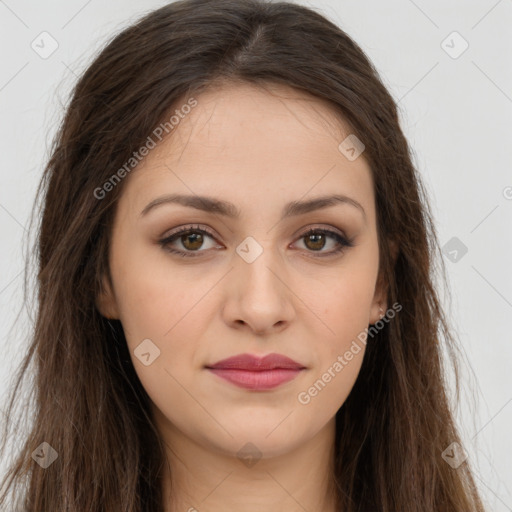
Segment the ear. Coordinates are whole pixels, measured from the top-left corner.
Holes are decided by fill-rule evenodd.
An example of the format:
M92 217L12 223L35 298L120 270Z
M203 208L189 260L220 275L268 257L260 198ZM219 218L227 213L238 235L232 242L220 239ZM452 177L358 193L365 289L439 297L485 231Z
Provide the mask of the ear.
M370 311L369 323L374 324L385 315L387 308L387 297L388 287L386 281L382 272L379 272L374 295ZM390 239L389 244L392 261L392 265L394 266L398 253L399 246L397 242Z
M97 308L103 317L110 319L119 319L119 316L117 303L112 287L110 280L104 275L102 278L102 283L100 292L97 294L95 302Z

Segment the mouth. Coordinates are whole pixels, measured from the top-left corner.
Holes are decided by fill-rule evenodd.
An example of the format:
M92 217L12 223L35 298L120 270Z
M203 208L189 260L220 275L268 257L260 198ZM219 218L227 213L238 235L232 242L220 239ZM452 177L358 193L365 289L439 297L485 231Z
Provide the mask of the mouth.
M241 354L204 367L217 376L233 384L246 389L257 390L265 390L275 388L297 377L306 367L299 363L283 355L272 353L262 358L249 354Z

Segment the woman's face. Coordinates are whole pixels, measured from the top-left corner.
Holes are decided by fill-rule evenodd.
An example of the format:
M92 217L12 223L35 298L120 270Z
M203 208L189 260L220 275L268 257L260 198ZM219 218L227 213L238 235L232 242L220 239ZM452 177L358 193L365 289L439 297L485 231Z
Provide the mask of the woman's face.
M214 452L232 455L242 450L257 450L257 456L269 457L284 453L332 430L335 414L346 399L358 375L364 352L361 333L379 318L379 306L386 307L376 286L379 260L373 187L370 169L362 155L337 147L351 132L341 126L325 103L290 89L273 87L273 93L248 85L235 85L198 95L195 107L179 109L182 114L170 137L163 140L126 179L114 222L110 255L113 289L107 288L97 303L103 315L121 320L137 375L152 401L157 422L169 443L182 437ZM281 354L296 362L302 370L276 369L263 372L235 369L214 370L207 368L234 355L249 354L259 357L272 353ZM314 200L336 196L348 198L315 204ZM190 230L160 244L182 228ZM164 201L171 196L183 196L183 201ZM344 238L353 246L343 246Z

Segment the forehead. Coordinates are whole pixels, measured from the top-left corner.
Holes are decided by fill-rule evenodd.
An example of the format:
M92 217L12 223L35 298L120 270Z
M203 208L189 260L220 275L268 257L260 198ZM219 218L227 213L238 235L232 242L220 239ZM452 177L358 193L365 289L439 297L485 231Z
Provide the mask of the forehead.
M370 168L362 156L351 162L340 152L338 146L350 133L350 127L341 120L327 102L291 88L280 86L259 87L247 84L232 84L206 91L194 97L198 104L191 109L181 109L177 103L168 117L178 110L181 114L171 133L158 144L129 176L123 193L124 201L139 204L165 192L176 192L203 195L216 195L239 205L242 210L244 203L258 202L267 205L277 201L281 203L306 195L313 196L336 192L354 196L371 211L373 207L373 183Z
M339 143L350 131L326 102L298 90L278 85L257 86L249 84L226 84L221 87L208 90L197 97L198 104L190 113L182 118L169 140L170 146L175 149L175 161L190 142L194 142L207 148L213 148L219 152L229 148L229 156L247 159L257 153L259 161L266 156L258 152L260 148L268 148L273 158L280 154L289 157L293 153L312 158L319 155L308 150L320 145L337 147Z

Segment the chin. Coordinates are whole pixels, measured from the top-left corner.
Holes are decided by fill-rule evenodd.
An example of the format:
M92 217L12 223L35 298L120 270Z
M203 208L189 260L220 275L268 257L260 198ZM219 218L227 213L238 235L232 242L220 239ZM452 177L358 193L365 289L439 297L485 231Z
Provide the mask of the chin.
M211 443L210 448L214 445L218 451L231 456L234 454L243 461L245 457L266 459L282 455L292 450L301 444L304 440L299 437L296 431L293 436L284 428L282 432L278 432L280 427L273 431L278 423L277 421L270 429L267 425L259 424L241 425L238 429L230 428L229 431L232 436L227 435L220 439L212 439L209 435L206 442Z

